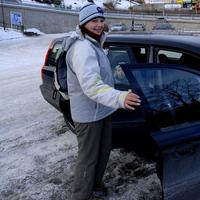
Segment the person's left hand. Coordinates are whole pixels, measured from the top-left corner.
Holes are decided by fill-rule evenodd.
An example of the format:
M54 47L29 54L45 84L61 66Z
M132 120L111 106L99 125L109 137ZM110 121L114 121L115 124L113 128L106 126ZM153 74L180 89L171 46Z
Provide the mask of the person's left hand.
M134 93L130 92L130 94L129 92L125 98L124 105L124 106L126 109L135 110L135 106L140 106L141 102L140 97Z

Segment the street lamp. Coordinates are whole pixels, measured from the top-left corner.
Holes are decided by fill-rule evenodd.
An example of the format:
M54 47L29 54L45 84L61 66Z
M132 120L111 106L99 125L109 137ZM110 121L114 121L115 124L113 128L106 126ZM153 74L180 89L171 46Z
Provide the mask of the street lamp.
M1 0L1 4L2 14L2 20L4 29L4 31L6 27L5 24L4 13L3 0Z

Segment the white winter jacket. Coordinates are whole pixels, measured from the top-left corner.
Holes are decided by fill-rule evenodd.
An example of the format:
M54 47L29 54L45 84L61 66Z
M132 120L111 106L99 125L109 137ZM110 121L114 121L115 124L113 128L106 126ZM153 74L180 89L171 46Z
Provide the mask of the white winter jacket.
M66 57L66 61L68 66L67 73L68 93L70 100L70 104L72 119L76 122L84 123L89 122L97 121L104 118L112 113L119 108L124 108L124 102L127 92L117 90L113 88L114 82L112 73L109 61L103 49L99 43L95 40L87 35L84 38L78 29L77 32L73 34L79 38L72 46L69 50ZM103 42L103 36L101 41Z

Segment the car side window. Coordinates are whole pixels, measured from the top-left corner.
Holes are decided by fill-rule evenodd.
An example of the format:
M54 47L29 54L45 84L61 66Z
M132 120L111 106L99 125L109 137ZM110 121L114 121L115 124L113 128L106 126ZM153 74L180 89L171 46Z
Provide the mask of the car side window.
M190 68L199 70L200 66L200 58L198 57L193 56L193 55L188 54L184 53L186 54L182 54L181 58L180 56L179 64L186 66Z
M157 59L157 63L173 64L179 64L180 59L183 54L183 53L171 50L167 50L161 49L157 51L157 56L156 54Z
M158 51L157 49L156 59L156 63L173 64L177 64L185 66L191 68L195 69L199 69L200 65L200 60L197 56L196 58L195 56L185 52L181 52L173 50L159 49Z
M200 75L192 72L169 68L157 68L153 69L149 68L145 68L141 69L133 69L132 72L135 79L146 100L148 107L147 111L150 115L151 124L153 124L158 128L165 128L170 126L174 126L178 124L187 123L189 122L200 121Z
M120 65L121 64L129 64L131 63L131 59L127 49L110 49L107 55L110 62L113 74L115 85L119 85L119 84L128 86L129 84L129 83Z
M131 60L129 55L128 50L124 49L111 49L109 50L107 55L110 62L111 66L112 69L116 67L117 65L124 64L129 64L131 63L130 59Z
M132 48L135 59L135 62L138 63L147 63L147 48L143 47L134 47Z

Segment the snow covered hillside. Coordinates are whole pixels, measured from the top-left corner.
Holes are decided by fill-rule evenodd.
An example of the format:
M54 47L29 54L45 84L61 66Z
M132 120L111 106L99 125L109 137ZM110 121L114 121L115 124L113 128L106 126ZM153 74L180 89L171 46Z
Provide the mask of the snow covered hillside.
M103 3L106 3L113 2L113 3L115 7L115 9L119 9L128 10L130 6L131 7L134 7L132 6L138 5L138 3L133 1L127 0L94 0L94 2L98 5L103 8L104 7ZM87 0L64 0L64 6L70 8L74 10L79 10ZM50 6L47 4L43 4L36 2L33 0L22 0L23 3L34 4L43 5L45 5Z

